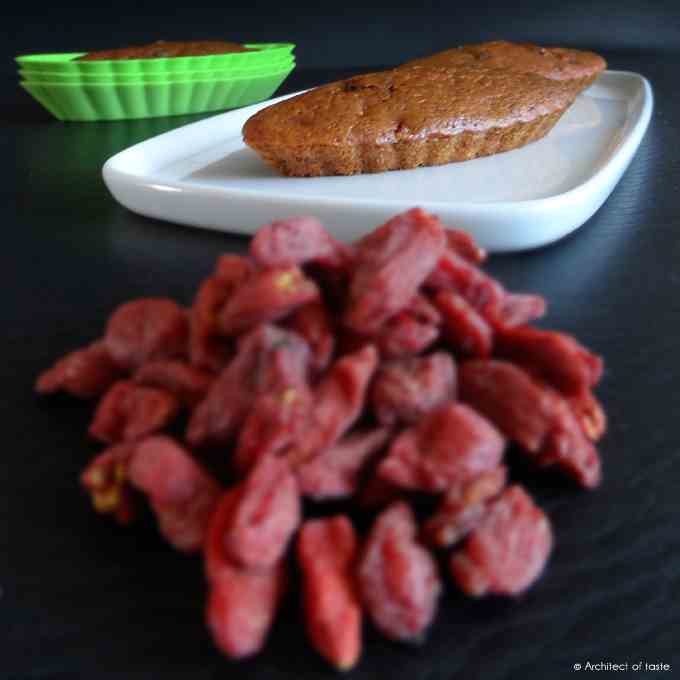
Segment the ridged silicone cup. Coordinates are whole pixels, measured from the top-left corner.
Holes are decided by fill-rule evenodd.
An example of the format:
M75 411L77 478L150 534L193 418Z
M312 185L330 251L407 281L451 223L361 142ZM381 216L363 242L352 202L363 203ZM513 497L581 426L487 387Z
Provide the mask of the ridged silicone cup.
M24 82L47 84L119 84L134 83L175 82L179 80L210 80L223 79L229 77L256 77L279 72L295 65L295 60L292 56L288 56L284 59L278 59L265 66L254 68L230 68L219 70L211 70L183 71L175 73L126 74L106 75L64 74L50 72L35 72L30 70L20 69L18 73Z
M207 112L241 107L267 99L271 96L294 68L290 67L277 73L253 77L230 78L219 80L190 80L167 83L103 84L47 84L20 82L21 86L57 118L64 121L87 121L133 119Z
M292 54L295 45L291 43L252 43L243 45L254 51L198 56L120 60L76 61L77 57L84 56L84 52L24 55L14 58L22 70L59 73L63 75L70 74L95 75L123 75L189 72L200 70L225 70L229 68L258 68L263 67L276 60Z

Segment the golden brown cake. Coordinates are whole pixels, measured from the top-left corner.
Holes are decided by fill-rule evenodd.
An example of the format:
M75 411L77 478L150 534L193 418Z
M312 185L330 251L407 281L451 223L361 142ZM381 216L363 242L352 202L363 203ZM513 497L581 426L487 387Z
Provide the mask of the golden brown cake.
M138 59L195 56L201 56L237 52L252 51L237 43L217 41L168 42L164 41L157 41L148 45L91 52L78 58L81 61Z
M555 124L577 95L573 84L548 79L538 75L484 67L477 62L454 67L419 65L364 75L320 87L262 110L248 120L243 129L244 141L281 174L296 176L347 175L443 164L511 150L543 137Z
M523 73L533 73L550 79L571 82L579 91L591 84L600 72L606 68L605 60L593 52L562 48L547 48L527 43L513 43L505 41L495 41L451 49L406 63L403 67L415 65L442 66L451 67L463 64L477 64L492 68L500 68Z

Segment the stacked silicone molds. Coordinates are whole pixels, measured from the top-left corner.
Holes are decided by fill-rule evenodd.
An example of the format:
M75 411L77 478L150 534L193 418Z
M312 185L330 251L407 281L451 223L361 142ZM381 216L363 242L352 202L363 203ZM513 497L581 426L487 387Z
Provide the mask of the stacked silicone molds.
M286 43L246 44L254 50L247 52L187 57L97 61L76 61L82 53L30 55L17 57L23 87L58 119L68 121L85 121L142 118L205 112L241 107L269 98L294 68L293 44Z

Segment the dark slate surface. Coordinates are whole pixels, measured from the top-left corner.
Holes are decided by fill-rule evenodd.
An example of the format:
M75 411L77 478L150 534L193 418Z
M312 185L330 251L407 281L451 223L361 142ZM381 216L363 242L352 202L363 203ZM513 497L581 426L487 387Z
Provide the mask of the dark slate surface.
M4 450L0 471L0 677L13 680L68 679L230 678L268 680L336 677L307 646L297 604L288 602L261 657L239 665L226 661L213 648L201 621L204 590L199 562L170 552L147 520L132 530L118 529L94 514L77 485L77 475L94 450L83 435L91 408L65 399L39 400L31 392L34 376L57 356L98 336L109 312L121 301L144 295L170 295L188 303L198 280L209 272L217 253L244 250L247 240L140 218L119 207L104 188L99 169L107 157L131 144L199 117L93 124L59 124L22 93L13 91L2 107L0 190L4 206L3 256L0 277L4 298L0 383L3 387ZM488 269L511 289L538 291L551 301L547 324L574 334L607 357L607 373L599 393L609 412L611 430L602 444L605 482L596 493L581 492L561 481L520 471L554 522L558 545L545 578L521 601L469 601L448 590L427 643L413 648L395 646L369 631L363 660L349 678L403 680L545 679L574 677L573 664L593 661L671 663L669 673L637 672L635 678L680 676L680 389L680 198L678 54L641 52L607 52L611 68L639 71L652 80L657 104L650 128L633 163L604 207L577 233L553 246L525 254L492 257ZM283 87L289 92L339 77L350 72L299 71Z

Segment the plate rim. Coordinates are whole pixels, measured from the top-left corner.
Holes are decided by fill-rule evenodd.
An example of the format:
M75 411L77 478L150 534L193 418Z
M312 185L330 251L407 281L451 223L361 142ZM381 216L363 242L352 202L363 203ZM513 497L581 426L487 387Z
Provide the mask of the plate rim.
M152 142L157 143L163 139L185 133L188 128L205 126L216 118L242 112L252 107L221 113L165 132L126 148L108 159L103 165L102 174L107 187L111 190L110 183L123 178L146 186L149 191L184 191L186 183L180 180L155 179L147 174L121 169L120 164L125 162L126 157L139 152L140 148ZM609 170L609 163L605 163L584 181L566 191L545 197L519 200L485 201L453 201L427 200L427 205L432 208L453 206L462 210L532 210L554 207L555 203L569 202L580 194L585 193L600 182L602 178ZM369 206L393 206L396 211L413 206L413 201L382 196L378 201L368 198L325 195L310 196L297 194L293 197L287 192L264 192L254 189L223 187L197 183L192 186L192 193L218 194L228 198L236 196L266 196L267 200L289 201L293 200L297 203L346 204ZM603 75L632 77L641 84L643 100L639 114L616 151L616 156L625 155L630 148L637 148L648 127L654 107L654 96L650 82L641 74L629 71L606 70ZM303 90L251 105L256 110L303 93L308 90Z

